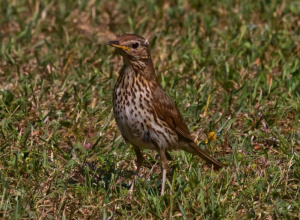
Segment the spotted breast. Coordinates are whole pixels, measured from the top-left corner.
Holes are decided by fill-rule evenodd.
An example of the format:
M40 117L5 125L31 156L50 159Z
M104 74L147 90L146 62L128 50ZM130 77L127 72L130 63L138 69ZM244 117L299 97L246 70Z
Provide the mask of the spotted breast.
M115 119L123 137L131 143L142 148L156 150L160 148L169 149L176 148L177 144L177 135L162 121L155 115L152 104L153 98L152 90L154 85L145 82L144 77L138 74L134 69L129 66L124 66L121 71L117 82L114 89L114 95L113 106Z

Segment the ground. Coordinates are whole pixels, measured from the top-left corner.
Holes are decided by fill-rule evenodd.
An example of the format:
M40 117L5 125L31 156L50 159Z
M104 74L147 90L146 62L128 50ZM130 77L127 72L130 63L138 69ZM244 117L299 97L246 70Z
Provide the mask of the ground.
M1 0L0 24L0 218L13 219L179 219L295 219L300 217L300 160L299 156L300 142L300 2L291 0L282 1L268 0L264 1L224 0L200 1L147 1L127 0L112 1L84 0L73 1L47 0ZM198 158L183 152L171 152L173 159L169 164L166 196L160 196L161 180L160 160L155 152L144 151L146 159L132 194L128 193L135 168L135 155L133 149L124 143L116 126L112 113L112 90L123 61L115 49L107 46L106 41L116 39L117 35L130 32L141 35L149 40L157 76L164 89L178 106L199 146L207 150L226 165L221 171L213 171Z

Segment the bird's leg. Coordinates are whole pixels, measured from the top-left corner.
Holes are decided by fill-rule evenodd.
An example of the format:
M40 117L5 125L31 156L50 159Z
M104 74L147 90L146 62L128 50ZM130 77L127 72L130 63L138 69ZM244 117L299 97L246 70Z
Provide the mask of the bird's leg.
M134 183L135 183L140 169L144 160L144 158L139 148L139 147L133 145L134 150L136 154L137 160L137 168L135 172L134 180L131 186L130 190L131 194L133 191Z
M137 168L135 174L137 176L144 160L144 158L139 148L135 146L133 146L134 148L135 154L136 152L137 162Z
M168 162L165 150L164 149L160 149L159 152L162 163L162 184L161 195L164 195L165 185L166 178L167 168L167 164Z

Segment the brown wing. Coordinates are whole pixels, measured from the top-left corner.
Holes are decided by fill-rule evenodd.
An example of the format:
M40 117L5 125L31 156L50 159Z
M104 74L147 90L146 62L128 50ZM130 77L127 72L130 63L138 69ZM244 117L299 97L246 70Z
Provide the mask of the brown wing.
M193 139L187 126L185 121L180 113L174 104L171 100L160 87L161 86L157 86L154 91L153 97L154 97L153 103L154 109L158 117L169 125L170 128L174 130L181 136L193 142Z
M157 86L154 92L153 96L154 98L153 103L154 109L157 115L160 119L167 123L170 128L176 131L179 137L187 139L188 146L185 150L193 154L195 154L206 160L209 164L214 164L214 168L218 169L224 167L221 163L212 157L205 151L200 148L196 145L184 120L182 116L176 107L170 99L160 87L161 86Z

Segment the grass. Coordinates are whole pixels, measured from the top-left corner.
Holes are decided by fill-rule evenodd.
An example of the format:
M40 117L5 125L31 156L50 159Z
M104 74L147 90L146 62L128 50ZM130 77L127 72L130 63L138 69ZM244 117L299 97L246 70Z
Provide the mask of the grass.
M8 219L197 219L295 219L300 217L299 175L300 171L300 61L300 2L290 0L282 1L269 0L261 1L228 0L198 1L115 1L1 0L0 24L0 218ZM122 63L121 59L113 48L107 47L106 42L125 32L137 33L149 39L158 79L181 111L200 146L207 149L227 166L218 173L206 168L199 159L183 152L173 152L174 161L170 162L166 196L160 197L161 171L155 152L145 151L146 159L132 196L129 191L135 166L135 156L133 150L123 142L112 116L112 90ZM208 133L216 132L216 141L206 140Z

